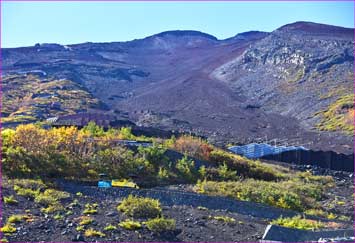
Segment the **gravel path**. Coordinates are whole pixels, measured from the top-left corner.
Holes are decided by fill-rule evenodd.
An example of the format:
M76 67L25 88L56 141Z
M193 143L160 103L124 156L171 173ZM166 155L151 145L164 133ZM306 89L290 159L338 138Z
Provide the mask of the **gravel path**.
M66 181L59 181L58 184L63 190L73 193L81 192L87 196L106 199L118 199L126 197L131 194L134 195L158 199L164 206L183 205L196 207L200 206L215 210L225 210L255 217L267 219L275 219L281 216L290 217L297 215L297 212L272 207L257 203L244 201L240 201L223 197L213 196L167 189L143 189L121 188L98 188L94 186L78 185L78 184Z

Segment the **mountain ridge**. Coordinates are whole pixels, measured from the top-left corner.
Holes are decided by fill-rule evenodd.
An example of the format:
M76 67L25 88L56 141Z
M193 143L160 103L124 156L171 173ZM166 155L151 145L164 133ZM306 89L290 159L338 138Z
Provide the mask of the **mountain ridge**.
M347 28L304 22L295 22L268 33L255 31L242 33L230 38L219 40L211 35L196 31L170 31L127 42L87 43L69 45L47 44L39 44L32 47L3 49L3 71L5 76L39 70L46 74L38 79L67 79L79 84L91 95L91 99L97 99L111 112L119 116L123 116L141 125L195 133L204 136L217 143L245 143L249 140L267 136L271 139L281 139L296 140L300 143L310 142L312 148L347 152L351 152L352 137L342 132L345 125L347 131L353 131L350 118L354 105L342 104L334 110L342 116L332 124L317 126L325 119L323 113L345 95L351 95L353 75L353 37ZM30 116L33 99L23 103L29 104L23 113ZM43 119L50 116L51 110L47 113L38 115L36 119ZM2 114L6 117L16 116L16 114ZM314 31L304 32L305 27L310 28Z
M68 46L74 46L84 44L106 44L123 43L141 40L156 36L163 36L171 34L178 36L182 36L191 34L197 36L204 36L204 37L219 41L225 41L234 38L239 35L251 34L260 33L269 34L275 31L288 30L298 30L308 26L309 27L313 26L316 27L321 27L325 30L336 30L340 32L342 31L348 34L354 34L354 28L352 28L327 24L323 24L314 22L306 21L297 21L292 23L286 24L270 32L264 31L253 30L249 30L238 33L235 35L230 37L219 39L211 34L196 30L180 29L172 30L168 30L164 31L144 37L130 40L119 41L101 42L91 42L91 41L76 43L67 44L51 43L37 43L32 46L11 47L3 48L1 49L13 49L22 48L33 47L37 45L58 45L63 47ZM311 27L307 29L312 29Z

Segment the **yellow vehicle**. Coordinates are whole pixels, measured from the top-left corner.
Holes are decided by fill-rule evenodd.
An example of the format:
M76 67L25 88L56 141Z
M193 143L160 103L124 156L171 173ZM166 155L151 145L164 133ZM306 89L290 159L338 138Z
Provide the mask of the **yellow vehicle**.
M113 179L111 183L112 187L126 187L139 189L138 185L132 181L125 179L121 180L117 180Z

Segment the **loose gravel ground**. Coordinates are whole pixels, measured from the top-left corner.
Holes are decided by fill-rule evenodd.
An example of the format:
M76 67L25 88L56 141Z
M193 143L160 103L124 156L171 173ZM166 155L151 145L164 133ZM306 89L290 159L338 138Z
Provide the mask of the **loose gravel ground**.
M11 242L40 241L62 242L83 241L89 242L148 241L210 242L215 241L258 241L262 236L267 225L271 220L280 216L294 216L296 212L271 207L257 203L237 201L232 199L221 197L215 197L193 193L191 185L175 185L139 190L127 188L119 188L101 189L93 185L71 181L57 180L56 183L59 189L70 193L70 197L62 202L66 212L72 212L72 214L63 215L63 219L55 219L55 214L45 214L41 212L41 206L33 201L17 195L10 184L4 179L3 197L13 195L19 203L15 205L3 204L3 221L7 220L10 215L19 214L29 214L33 217L33 222L21 222L16 224L17 232L5 238ZM130 194L159 199L162 205L164 217L176 219L176 231L170 234L160 235L153 234L143 225L142 229L130 231L119 227L118 223L128 218L116 209L122 199ZM337 186L328 191L329 197L334 199L326 199L321 203L331 212L348 216L353 219L353 175L347 173L328 171L316 168L311 168L313 174L330 175L334 177ZM88 203L98 203L98 212L91 216L95 221L84 229L92 228L105 233L106 237L87 237L76 229L79 224L79 217L83 216L84 205ZM227 223L211 219L215 216L227 216L234 219L235 223ZM112 231L103 231L108 224L116 225L117 229ZM75 199L79 202L77 206L69 206ZM353 222L349 222L345 227L351 226ZM75 194L81 192L82 196ZM309 168L297 168L303 170Z

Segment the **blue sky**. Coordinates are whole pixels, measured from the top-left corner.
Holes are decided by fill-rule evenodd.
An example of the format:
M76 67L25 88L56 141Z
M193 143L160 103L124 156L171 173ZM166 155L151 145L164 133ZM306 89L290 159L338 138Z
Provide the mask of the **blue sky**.
M330 24L347 27L354 27L354 1L342 2L337 1L331 2L129 2L11 2L2 2L2 47L30 46L36 43L51 43L70 44L86 42L98 42L123 41L141 38L164 31L182 29L197 30L211 34L220 39L231 37L238 33L252 30L271 31L285 24L297 21L309 21Z

